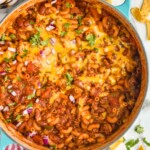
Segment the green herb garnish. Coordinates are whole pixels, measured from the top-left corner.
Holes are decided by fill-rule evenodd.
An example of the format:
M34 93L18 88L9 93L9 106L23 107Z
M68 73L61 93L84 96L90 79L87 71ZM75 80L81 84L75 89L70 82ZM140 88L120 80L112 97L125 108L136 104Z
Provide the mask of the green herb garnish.
M16 102L15 102L8 104L8 106L12 106L16 105Z
M150 146L150 142L147 141L146 138L144 138L142 139L144 143L148 146Z
M40 32L38 31L37 33L30 37L29 42L34 46L40 46L41 39L40 36Z
M32 95L28 95L27 98L29 100L35 97L35 94L30 94Z
M65 76L67 80L67 85L71 85L73 80L73 78L70 73L67 72L65 75Z
M68 2L67 1L66 6L67 8L71 8L71 4Z
M28 50L26 49L23 50L23 55L20 57L22 58L26 57L28 53Z
M17 38L16 37L16 35L14 34L10 34L10 38L13 39Z
M33 106L33 104L31 103L27 105L26 108L29 108Z
M10 93L14 90L11 89L9 89L8 92Z
M64 37L67 33L66 31L62 31L60 35L60 36Z
M7 64L8 63L12 60L8 58L4 58L4 60Z
M5 76L4 80L5 82L8 81L9 77L8 79L8 76Z
M56 145L52 145L51 144L50 149L55 150L57 150L57 146Z
M7 123L12 122L12 119L7 119L6 121Z
M68 29L70 25L70 23L65 23L64 26L65 29Z
M136 133L140 134L144 132L144 128L142 126L138 125L137 125L134 130L136 131L134 132L138 132Z
M133 140L135 139L132 139L125 144L126 145L126 149L129 150L131 150L129 149L135 146L135 145L139 143L139 139Z
M6 69L5 67L5 71L9 72L11 69L12 68L7 67Z
M78 25L81 26L82 22L82 16L80 16L76 19L78 20Z
M70 18L73 19L74 17L73 13L72 15L71 13Z
M96 36L95 35L91 33L92 34L88 34L86 37L86 39L91 47L92 46L95 44Z
M21 78L18 76L16 77L18 81L21 81Z
M18 114L15 120L18 120L23 116L19 114L19 116Z
M81 30L76 30L74 31L78 34L81 34L85 31Z
M43 40L45 41L41 41L40 44L43 46L47 46L48 44L48 40Z
M6 37L4 33L3 33L1 37L1 40L0 41L5 41L5 37Z
M33 24L34 26L35 22L31 20L29 22L32 26Z
M94 49L97 53L99 50L98 48L94 48Z

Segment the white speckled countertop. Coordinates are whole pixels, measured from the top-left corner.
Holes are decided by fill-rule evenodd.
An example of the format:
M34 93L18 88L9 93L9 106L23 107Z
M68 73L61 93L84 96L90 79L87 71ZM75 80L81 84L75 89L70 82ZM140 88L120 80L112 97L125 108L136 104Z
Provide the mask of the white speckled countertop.
M150 143L150 89L148 86L148 89L144 104L143 105L142 109L139 115L134 123L131 127L125 134L124 136L126 140L134 139L138 138L141 139L145 136ZM137 22L130 14L130 20L140 36L141 39L145 48L147 58L148 62L149 65L150 63L150 41L147 40L146 33L146 28L145 24ZM144 127L144 133L140 134L141 135L137 134L134 130L135 126L137 125L139 124ZM140 7L142 3L143 0L131 0L131 7ZM140 142L133 148L130 150L138 150L139 145L143 145L143 146L145 150L150 150L150 147L147 147L140 139ZM123 143L117 147L116 150L126 150L126 148L124 143ZM7 14L5 13L0 10L0 20ZM1 147L0 147L0 150L4 149ZM150 66L149 69L150 71Z

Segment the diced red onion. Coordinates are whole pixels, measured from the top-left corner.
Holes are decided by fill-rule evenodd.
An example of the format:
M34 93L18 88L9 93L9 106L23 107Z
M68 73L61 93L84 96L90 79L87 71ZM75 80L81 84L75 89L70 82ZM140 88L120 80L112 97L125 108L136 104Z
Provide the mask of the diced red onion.
M36 93L36 89L34 89L33 92L34 95Z
M1 112L4 108L1 104L0 106L0 110Z
M54 4L58 1L56 0L52 0L51 4L53 5Z
M46 62L49 66L50 65L50 61L48 60L46 60Z
M49 145L49 140L48 136L44 136L43 139L44 145Z
M19 127L22 123L23 122L18 122L16 125L16 127Z
M28 114L32 113L33 107L29 107L27 110Z
M56 28L57 27L53 24L51 24L47 26L46 29L48 31L50 31Z
M14 66L17 62L17 60L14 60L12 63Z
M0 51L0 55L4 54L4 52L2 51Z
M17 96L17 93L14 91L13 91L10 93L14 96Z
M44 57L45 57L45 54L43 50L41 50L40 53L41 56Z
M69 98L72 103L75 103L75 99L72 94L71 96L70 94Z
M28 61L25 61L24 64L26 67L28 65Z
M0 45L4 45L5 43L5 41L0 41Z
M6 88L11 89L12 87L12 85L10 85Z
M76 40L75 39L69 42L71 42L71 44L76 44Z
M5 113L5 111L9 111L9 107L7 106L5 106L3 110Z
M8 50L12 52L16 52L16 48L14 48L8 47Z
M22 113L23 117L24 116L28 114L32 113L33 108L32 107L28 107L30 108L25 109Z
M35 102L38 103L39 102L39 98L38 100L37 98Z
M37 84L39 89L40 87L41 89L41 82L39 82Z
M52 53L54 56L55 52L55 49L53 47L52 49Z
M50 43L54 46L56 43L56 39L54 38L50 38Z
M6 75L6 73L7 72L4 71L0 72L0 75Z
M30 133L27 135L30 137L32 137L38 133L34 131Z

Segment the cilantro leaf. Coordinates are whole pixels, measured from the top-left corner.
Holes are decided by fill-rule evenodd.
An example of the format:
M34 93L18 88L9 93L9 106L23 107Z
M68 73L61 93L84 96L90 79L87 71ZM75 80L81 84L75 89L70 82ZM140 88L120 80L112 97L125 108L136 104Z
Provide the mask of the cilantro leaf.
M31 20L29 22L32 26L33 24L34 26L35 22Z
M94 49L97 53L99 50L98 48L94 48Z
M20 115L17 115L15 120L18 120L23 116L19 114Z
M91 47L92 46L95 44L96 36L93 34L91 33L86 36L86 39Z
M5 41L5 34L3 33L1 37L0 41Z
M45 46L49 45L48 44L48 40L43 40L45 41L41 41L40 44L40 45Z
M13 39L17 38L16 37L16 35L14 34L10 34L10 38Z
M21 78L18 76L16 77L18 81L21 81Z
M8 106L12 106L16 105L16 102L15 102L8 104Z
M126 149L129 150L131 150L129 149L135 146L135 145L139 143L139 139L133 140L135 139L132 139L125 144L126 145Z
M34 46L40 46L41 39L40 36L40 32L38 30L38 32L30 37L29 42Z
M71 8L71 4L68 2L67 1L66 6L67 8Z
M60 35L60 36L64 37L67 33L66 31L62 31Z
M82 22L82 16L80 16L76 19L78 20L78 25L81 26Z
M81 34L85 31L81 30L76 30L74 31L78 34Z
M70 23L65 23L64 26L65 29L68 29L70 25Z
M35 97L35 94L31 94L27 96L28 101L29 100Z
M23 50L23 55L20 57L25 58L23 57L27 56L28 52L28 50L26 49Z
M11 72L11 68L7 67L6 69L5 67L5 71L9 72L10 70Z
M144 128L142 126L138 125L137 125L134 130L136 131L134 132L138 132L136 133L140 134L144 132Z
M144 143L148 146L150 146L150 142L147 141L146 138L144 138L142 139Z
M71 85L73 80L73 78L70 73L67 72L65 75L67 81L67 85Z
M26 108L29 108L33 106L33 104L31 103L27 105Z

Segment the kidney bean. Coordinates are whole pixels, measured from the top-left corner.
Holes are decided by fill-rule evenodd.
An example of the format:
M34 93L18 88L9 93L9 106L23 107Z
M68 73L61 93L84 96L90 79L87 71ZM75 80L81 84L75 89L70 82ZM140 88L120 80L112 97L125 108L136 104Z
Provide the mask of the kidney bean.
M41 4L38 11L40 15L45 15L46 9L47 8L43 5L45 4Z
M40 135L36 135L32 137L32 140L36 143L40 145L43 145L44 144L43 141L42 137Z
M24 23L25 19L21 17L18 17L16 20L17 26L19 27L23 27L24 25Z

